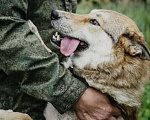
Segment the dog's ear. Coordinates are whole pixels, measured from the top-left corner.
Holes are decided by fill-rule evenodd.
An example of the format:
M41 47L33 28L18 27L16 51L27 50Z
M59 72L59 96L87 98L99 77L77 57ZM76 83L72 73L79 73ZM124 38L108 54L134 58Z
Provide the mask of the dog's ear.
M132 56L139 56L141 59L150 60L150 54L147 48L146 44L144 40L144 38L142 34L143 33L138 33L138 34L134 32L127 32L121 36L122 42L125 49L125 52Z

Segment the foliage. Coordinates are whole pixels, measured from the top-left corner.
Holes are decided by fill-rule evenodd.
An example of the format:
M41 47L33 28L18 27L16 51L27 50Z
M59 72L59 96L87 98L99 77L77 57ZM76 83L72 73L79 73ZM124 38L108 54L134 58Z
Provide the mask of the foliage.
M148 85L147 87L146 85L146 90L144 95L143 98L143 102L142 100L143 104L142 106L139 114L140 120L150 120L150 85Z
M150 3L146 3L139 0L130 1L128 0L113 0L113 2L109 0L81 0L79 4L78 5L77 9L77 13L82 14L88 13L93 9L107 9L114 10L123 14L131 18L136 23L140 30L144 35L145 36L145 40L149 48L150 48L150 12L150 7L148 7L150 4ZM145 94L144 94L142 102L143 103L141 108L140 111L139 116L140 120L150 120L150 85L147 85L146 88ZM142 0L145 1L147 0Z

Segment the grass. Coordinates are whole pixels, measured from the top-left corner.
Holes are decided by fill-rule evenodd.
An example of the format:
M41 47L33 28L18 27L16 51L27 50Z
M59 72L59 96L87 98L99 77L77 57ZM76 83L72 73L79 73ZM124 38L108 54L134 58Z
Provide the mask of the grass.
M79 14L84 14L88 13L93 9L105 9L114 10L123 14L129 17L136 23L140 30L143 34L145 38L145 40L147 44L148 48L150 48L150 9L149 4L145 5L144 3L139 1L140 2L126 2L122 0L123 1L117 1L117 3L108 1L104 3L99 0L82 0L82 1L79 5L78 3L77 12ZM150 84L145 87L146 89L145 93L143 97L142 104L142 106L140 110L139 117L140 120L150 120Z

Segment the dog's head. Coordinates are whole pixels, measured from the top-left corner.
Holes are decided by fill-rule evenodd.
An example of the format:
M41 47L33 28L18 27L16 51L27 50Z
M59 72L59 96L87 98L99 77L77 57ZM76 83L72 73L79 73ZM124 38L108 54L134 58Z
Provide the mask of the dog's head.
M59 32L65 36L62 40L61 38L61 43L60 47L62 54L68 56L75 52L74 59L78 58L78 67L81 68L86 67L84 66L91 63L94 69L98 64L109 61L115 58L114 56L114 52L117 44L121 44L124 53L129 55L132 56L137 56L141 58L141 59L145 59L150 60L150 55L145 43L144 38L142 34L139 30L135 23L129 18L121 14L114 11L108 10L92 10L90 14L83 15L79 15L62 11L54 10L53 10L51 14L51 20L52 26L58 30ZM59 42L54 40L53 38L53 42L57 43L59 46ZM79 61L83 61L80 64ZM92 59L95 58L94 60Z

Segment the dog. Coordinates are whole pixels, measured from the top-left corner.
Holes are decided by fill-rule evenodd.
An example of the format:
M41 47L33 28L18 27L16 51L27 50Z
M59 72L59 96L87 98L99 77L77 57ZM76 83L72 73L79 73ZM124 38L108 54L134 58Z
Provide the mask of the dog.
M73 74L82 78L88 83L88 85L106 94L111 98L112 104L118 107L122 110L122 115L117 120L136 120L138 119L136 115L140 109L141 103L141 99L144 92L144 86L147 82L148 71L150 56L150 54L146 46L143 35L139 30L137 26L131 19L124 15L114 11L110 10L100 10L93 10L88 14L84 15L80 15L57 10L53 10L51 14L51 23L54 28L65 37L61 38L59 35L53 36L51 43L60 48L61 53L66 56L70 56L68 60L64 65L68 68L71 67L73 71ZM52 120L52 116L55 116L54 120L55 120L56 116L60 116L58 112L49 104L46 110L45 115L51 111L52 113L50 118ZM64 117L58 118L57 119L65 120L66 115L70 116L70 113L66 113L65 113ZM71 120L77 119L76 118L70 117ZM71 113L73 116L76 113L72 112ZM57 112L57 114L53 114Z

